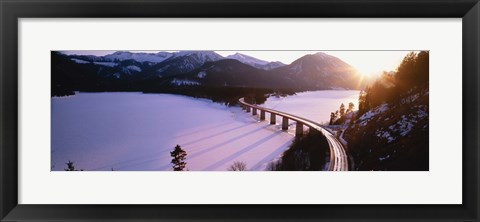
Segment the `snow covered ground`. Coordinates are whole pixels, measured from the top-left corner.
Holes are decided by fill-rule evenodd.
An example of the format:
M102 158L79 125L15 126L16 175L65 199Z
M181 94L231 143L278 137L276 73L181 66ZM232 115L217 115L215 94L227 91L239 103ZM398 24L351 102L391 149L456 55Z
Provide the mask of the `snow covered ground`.
M249 170L264 170L266 165L272 160L279 157L289 146L293 138L293 131L286 133L279 130L279 126L269 125L267 121L259 122L249 114L238 108L230 108L205 100L176 95L129 93L77 93L77 95L63 98L52 98L51 140L52 144L51 156L52 170L64 170L66 161L73 160L77 169L92 170L150 170L171 170L170 153L177 143L187 152L187 169L192 170L215 170L224 171L235 161L242 161L246 163Z
M315 91L298 93L294 96L282 97L279 98L275 97L269 97L264 105L261 106L297 115L320 123L327 123L330 119L330 113L338 110L342 102L347 109L349 102L353 102L355 106L354 110L358 110L358 101L359 91L355 90L326 90L322 91Z

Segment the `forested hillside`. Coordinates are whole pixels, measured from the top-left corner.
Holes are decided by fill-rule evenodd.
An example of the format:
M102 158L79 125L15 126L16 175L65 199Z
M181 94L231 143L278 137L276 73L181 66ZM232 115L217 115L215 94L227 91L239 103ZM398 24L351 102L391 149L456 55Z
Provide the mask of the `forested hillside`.
M423 51L418 53L412 52L405 57L395 72L385 73L375 82L359 95L359 110L351 116L350 120L346 122L348 126L342 136L348 143L348 151L353 158L353 167L357 170L429 170L429 66L429 52Z

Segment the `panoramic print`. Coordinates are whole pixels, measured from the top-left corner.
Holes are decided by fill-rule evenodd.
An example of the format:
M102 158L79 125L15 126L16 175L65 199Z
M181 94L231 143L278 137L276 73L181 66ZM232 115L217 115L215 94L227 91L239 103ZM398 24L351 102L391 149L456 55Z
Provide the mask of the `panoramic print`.
M188 50L115 51L93 50L51 51L51 171L360 171L429 171L429 51L366 51L234 50Z

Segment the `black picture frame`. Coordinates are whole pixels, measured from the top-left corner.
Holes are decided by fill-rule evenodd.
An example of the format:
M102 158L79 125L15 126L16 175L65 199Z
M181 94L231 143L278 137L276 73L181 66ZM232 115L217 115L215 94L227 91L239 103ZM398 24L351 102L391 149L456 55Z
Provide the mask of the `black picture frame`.
M367 221L375 220L388 221L479 221L479 143L478 118L480 42L480 4L478 0L299 0L242 0L144 0L140 1L130 0L109 1L79 0L0 0L1 31L0 44L1 57L0 62L0 109L0 221L117 221L121 220L132 221L188 221L192 220L243 221ZM463 118L463 205L457 205L28 205L18 204L18 75L18 18L75 18L77 17L99 18L142 17L210 17L217 18L236 17L269 18L359 17L384 18L438 18L451 17L462 18L463 70L462 80L463 86Z

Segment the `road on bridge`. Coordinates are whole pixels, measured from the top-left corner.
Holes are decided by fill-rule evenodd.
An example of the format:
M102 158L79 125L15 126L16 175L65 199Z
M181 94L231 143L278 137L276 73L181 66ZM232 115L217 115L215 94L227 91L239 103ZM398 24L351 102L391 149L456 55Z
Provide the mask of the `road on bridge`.
M323 134L326 138L330 146L330 149L333 154L333 157L331 154L330 170L333 171L348 171L348 155L347 155L344 147L343 146L333 134L328 131L324 129L322 130L324 130Z

